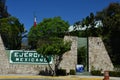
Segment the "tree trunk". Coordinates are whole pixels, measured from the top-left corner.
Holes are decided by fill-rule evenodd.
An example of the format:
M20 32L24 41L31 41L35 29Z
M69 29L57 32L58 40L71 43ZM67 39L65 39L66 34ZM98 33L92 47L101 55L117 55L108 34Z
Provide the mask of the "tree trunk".
M55 76L56 75L54 70L52 68L50 64L49 65L49 60L47 56L43 56L46 58L48 65L50 69L50 71L51 71L53 72L49 74Z
M54 70L49 63L49 59L48 59L46 55L45 57L46 59L49 67L52 72L53 77L54 76L58 75L56 73L59 67L60 63L62 60L62 55L55 55L54 66Z

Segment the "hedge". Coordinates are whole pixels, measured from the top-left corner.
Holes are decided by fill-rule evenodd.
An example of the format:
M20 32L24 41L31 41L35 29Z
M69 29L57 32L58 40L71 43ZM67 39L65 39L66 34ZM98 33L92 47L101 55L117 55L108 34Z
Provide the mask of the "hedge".
M115 71L109 71L109 76L114 77L120 77L120 70L119 72ZM90 72L92 73L90 74L97 76L102 76L103 74L102 75L100 70L94 70Z
M65 76L66 74L66 70L64 69L58 69L56 73L58 77L59 76Z
M75 75L76 73L76 71L72 69L70 71L70 75Z
M100 70L94 70L90 72L92 73L90 74L97 76L102 76L102 75Z

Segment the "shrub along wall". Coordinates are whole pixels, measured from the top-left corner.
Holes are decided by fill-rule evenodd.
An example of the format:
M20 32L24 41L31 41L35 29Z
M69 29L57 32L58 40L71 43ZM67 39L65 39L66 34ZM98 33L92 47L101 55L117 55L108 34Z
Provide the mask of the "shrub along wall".
M114 77L120 77L120 72L114 71L109 71L109 76ZM102 71L98 70L93 70L92 72L91 70L91 75L99 76L103 76L104 74L100 72Z

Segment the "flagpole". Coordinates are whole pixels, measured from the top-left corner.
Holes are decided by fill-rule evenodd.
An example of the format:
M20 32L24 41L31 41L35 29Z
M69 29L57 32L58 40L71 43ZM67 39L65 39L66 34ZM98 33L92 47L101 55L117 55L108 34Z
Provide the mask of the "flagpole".
M35 28L37 24L36 19L35 12L34 14L34 26Z

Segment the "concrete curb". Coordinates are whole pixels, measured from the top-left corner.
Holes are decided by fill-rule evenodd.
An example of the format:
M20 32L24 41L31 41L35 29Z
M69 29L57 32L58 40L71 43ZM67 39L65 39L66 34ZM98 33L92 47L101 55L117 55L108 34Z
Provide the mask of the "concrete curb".
M46 79L44 80L49 79L50 79L54 80L52 79L57 80L55 79L60 80L102 80L104 78L92 77L94 78L90 77L82 77L78 76L80 77L74 76L60 76L56 77L48 76L31 76L33 75L29 76L27 75L23 76L19 75L21 76L17 75L2 75L1 74L0 79Z
M33 75L0 75L0 79L5 79L3 80L8 79L39 79L52 80L103 80L104 77L102 76L78 76L74 75L66 76L57 76L53 77L51 76L47 76ZM120 77L110 77L110 80L120 80Z

